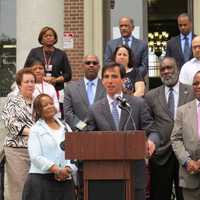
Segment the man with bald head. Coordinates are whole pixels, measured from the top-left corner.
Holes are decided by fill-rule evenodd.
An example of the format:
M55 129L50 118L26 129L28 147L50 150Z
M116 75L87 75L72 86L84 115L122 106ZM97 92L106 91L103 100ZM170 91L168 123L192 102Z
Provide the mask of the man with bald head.
M121 17L119 21L119 26L121 37L113 40L111 40L107 43L104 55L104 63L107 64L112 61L112 56L117 46L121 45L123 44L128 46L133 51L134 57L133 59L135 63L135 67L137 67L143 77L147 74L148 68L148 48L147 43L141 40L137 39L133 36L132 37L132 32L134 29L134 20L129 17Z
M184 64L180 72L179 81L182 83L192 85L193 79L195 73L200 70L200 36L197 36L192 40L192 44L193 58Z
M183 195L185 200L195 200L200 199L200 70L194 76L192 84L194 94L196 98L192 101L178 108L175 122L171 137L172 145L173 149L178 160L180 165L179 182L180 185L183 189Z
M185 63L192 58L192 50L191 46L192 40L196 35L193 33L192 32L192 21L187 13L181 13L177 18L177 22L180 33L180 34L176 36L171 38L167 43L166 56L174 57L175 58L178 65L179 70L180 70L184 63Z
M98 74L100 67L99 60L97 56L92 54L84 57L82 66L84 71L84 76L81 80L73 81L72 82L67 84L64 91L64 117L65 121L69 124L72 129L74 130L84 121L88 111L89 107L95 102L105 96L105 90L102 84L100 79L98 78Z
M70 82L65 86L64 93L64 119L70 126L74 131L79 130L84 130L86 118L89 108L93 103L103 98L106 94L105 89L101 81L98 77L98 74L100 67L98 56L91 54L84 56L83 60L82 65L84 73L84 77L82 79ZM78 184L79 188L78 192L79 200L83 200L83 184L82 163L78 161Z

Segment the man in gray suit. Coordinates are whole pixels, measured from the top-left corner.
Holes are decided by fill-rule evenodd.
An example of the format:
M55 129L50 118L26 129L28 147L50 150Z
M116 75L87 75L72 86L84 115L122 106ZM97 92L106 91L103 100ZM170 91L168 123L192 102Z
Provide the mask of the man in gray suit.
M196 35L192 33L192 22L188 14L187 13L183 13L178 16L177 21L180 34L175 37L172 37L167 43L166 56L174 57L175 58L178 65L179 70L180 70L184 63L185 63L191 59L193 57L192 52L191 43L192 45L192 40L195 36ZM187 50L186 45L184 45L188 42L188 53ZM185 50L185 54L184 52Z
M193 81L193 89L196 99L178 108L175 122L172 134L171 136L172 146L180 165L180 169L179 180L180 185L183 189L183 195L185 200L195 200L200 199L200 103L200 70L195 75Z
M70 126L73 130L77 129L82 129L84 125L84 120L86 120L86 115L87 117L88 110L91 105L91 104L104 97L106 93L101 81L98 77L98 72L100 68L99 61L98 57L95 55L88 55L83 58L83 64L84 76L81 80L73 81L67 84L64 91L64 118L65 120ZM89 83L94 84L92 85L92 89L93 90L89 91ZM90 94L93 93L92 97Z
M84 76L81 80L73 81L69 83L65 86L64 93L64 117L65 121L69 124L73 131L74 130L84 130L85 127L86 129L86 118L88 111L89 107L95 102L99 100L104 97L106 93L101 81L98 77L98 73L100 68L98 56L94 55L91 54L86 56L83 59L83 64ZM82 163L80 160L78 163L78 178L79 178L78 182L79 186L78 195L79 200L83 200L83 189L82 191L83 186ZM89 87L91 86L92 88Z
M178 162L172 150L170 139L171 133L173 128L176 111L177 107L184 104L189 101L192 100L193 96L191 87L178 82L178 77L179 73L175 59L171 57L165 57L160 63L160 75L163 85L148 92L145 96L145 98L151 110L152 115L154 119L153 127L157 130L160 136L160 146L155 153L151 158L149 162L149 167L151 180L150 183L151 187L150 192L150 200L171 200L171 197L173 184L175 185L176 197L177 200L183 200L181 190L178 185Z
M113 54L115 51L116 47L123 44L128 46L133 51L134 57L133 59L135 63L135 67L137 67L143 77L147 74L148 70L148 47L147 43L141 40L137 39L133 36L132 37L132 32L134 29L134 20L129 17L121 17L119 21L119 27L121 35L121 37L113 40L111 40L107 43L104 55L104 63L107 64L110 62L111 62Z
M148 137L148 152L151 157L155 149L156 145L159 145L159 139L156 132L151 129L152 119L149 112L148 107L143 98L123 94L122 90L123 86L123 79L125 76L125 68L117 63L110 63L104 66L102 70L102 82L105 88L106 88L107 96L101 100L97 102L91 107L89 112L88 119L89 128L94 130L101 131L131 130L145 130L146 134ZM134 169L135 200L145 200L145 160L139 160L134 162ZM122 98L122 103L118 100L116 100ZM129 112L126 110L129 109ZM120 109L120 105L122 109Z

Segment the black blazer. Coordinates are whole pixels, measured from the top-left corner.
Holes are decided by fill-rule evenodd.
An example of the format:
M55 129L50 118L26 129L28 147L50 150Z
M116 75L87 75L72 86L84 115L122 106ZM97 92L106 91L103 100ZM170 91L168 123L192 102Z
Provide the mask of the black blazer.
M52 70L52 76L55 77L63 76L64 78L64 82L67 82L71 80L72 74L71 67L67 56L65 52L57 48L55 48L55 50L52 55L51 63L49 64L53 65ZM35 59L40 61L44 63L45 65L45 62L43 52L43 47L39 47L31 49L30 53L29 53L24 66L25 67L29 66L32 60L33 61ZM56 83L55 87L57 91L64 88L64 83Z

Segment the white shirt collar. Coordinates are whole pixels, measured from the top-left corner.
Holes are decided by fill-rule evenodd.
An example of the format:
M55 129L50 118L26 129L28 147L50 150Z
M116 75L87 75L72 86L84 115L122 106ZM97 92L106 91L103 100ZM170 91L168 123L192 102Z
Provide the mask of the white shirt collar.
M89 81L90 83L90 81L94 83L95 87L97 86L98 81L98 77L92 80L88 80L85 76L84 79L84 81L86 88Z
M191 32L187 35L186 36L188 39L192 38L192 32ZM181 40L184 40L185 38L185 35L184 35L181 33L180 32Z
M200 60L194 57L195 58L193 58L189 61L188 62L196 63L200 63Z
M110 106L111 104L112 106L112 103L115 99L116 98L109 96L107 93L107 98ZM122 91L121 93L117 94L114 95L117 96L123 97Z
M172 87L174 91L174 92L178 94L179 90L179 81L176 83L177 84ZM165 89L168 94L169 90L171 87L165 86Z
M200 106L200 102L197 98L196 100L196 104L197 108Z
M131 41L132 43L132 36L128 37L129 41L128 39L129 43ZM125 41L125 37L122 37L122 40Z

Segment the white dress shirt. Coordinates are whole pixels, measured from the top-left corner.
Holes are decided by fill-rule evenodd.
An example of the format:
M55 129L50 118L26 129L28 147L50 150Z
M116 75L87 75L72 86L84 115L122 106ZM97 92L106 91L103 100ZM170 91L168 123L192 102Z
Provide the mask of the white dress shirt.
M112 110L113 106L112 104L114 100L115 102L115 98L114 97L110 97L108 94L107 97L110 109L110 110L112 114ZM120 121L121 113L121 109L119 108L119 104L117 106L117 110L119 115L119 119ZM119 94L114 95L117 96L123 97L123 94L121 93Z
M197 58L193 58L187 62L182 66L179 77L179 81L184 84L192 85L194 75L195 75L197 71L200 71L200 60L196 59Z

